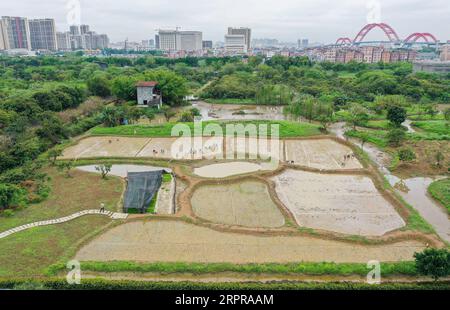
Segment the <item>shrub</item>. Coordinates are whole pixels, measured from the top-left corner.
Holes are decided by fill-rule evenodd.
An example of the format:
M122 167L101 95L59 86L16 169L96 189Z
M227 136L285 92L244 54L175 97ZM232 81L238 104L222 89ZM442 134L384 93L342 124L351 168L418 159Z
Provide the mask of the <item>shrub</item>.
M398 155L400 160L404 162L408 162L412 161L416 159L416 155L415 155L414 151L408 148L406 148L398 151Z
M441 277L445 277L450 275L450 252L446 249L426 249L421 253L415 253L414 255L416 263L416 267L420 274L432 276L435 281Z
M395 128L395 129L390 130L387 135L387 139L389 144L392 146L400 146L405 139L406 135L404 130L399 128Z

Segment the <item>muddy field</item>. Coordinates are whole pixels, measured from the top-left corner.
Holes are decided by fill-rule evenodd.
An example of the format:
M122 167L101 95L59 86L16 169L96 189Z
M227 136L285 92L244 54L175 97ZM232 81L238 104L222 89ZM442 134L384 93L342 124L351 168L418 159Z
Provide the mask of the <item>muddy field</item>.
M195 140L188 138L150 138L128 137L106 137L89 137L81 140L76 144L65 149L63 153L62 159L90 158L95 157L147 157L165 159L210 159L223 157L223 138L213 138L204 137L198 144Z
M284 218L281 212L272 200L270 196L266 185L260 182L249 181L239 183L219 185L206 185L199 188L194 192L191 202L194 211L196 215L204 219L217 223L250 227L279 227L284 225Z
M285 161L294 161L294 164L319 169L337 169L341 170L362 168L361 164L355 156L352 156L353 152L352 149L331 139L319 139L315 140L285 140Z
M369 177L346 175L330 175L300 171L288 170L273 178L278 196L283 203L294 215L297 222L300 226L349 234L371 236L379 236L405 225L405 223L392 206L378 191Z
M194 173L199 176L207 178L225 178L230 176L249 173L258 171L262 169L262 167L260 164L245 162L226 162L228 163L223 163L208 165L194 169Z
M82 261L112 261L116 260L131 261L154 262L220 262L243 263L292 262L308 261L315 262L355 262L366 263L370 260L393 261L412 260L414 252L422 251L424 247L421 243L414 241L399 242L391 245L369 246L359 245L329 240L324 240L307 237L257 236L218 232L210 229L176 221L152 221L148 222L134 222L121 225L110 230L85 246L78 252L75 259Z

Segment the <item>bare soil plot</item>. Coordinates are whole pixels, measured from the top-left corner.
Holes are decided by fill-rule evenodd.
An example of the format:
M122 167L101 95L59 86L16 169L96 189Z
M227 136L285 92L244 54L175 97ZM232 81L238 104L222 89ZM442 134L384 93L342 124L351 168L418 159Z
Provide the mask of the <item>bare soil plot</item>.
M244 263L291 262L309 261L314 262L355 262L366 263L370 260L389 261L395 261L412 260L414 252L422 251L425 246L416 241L406 241L388 245L369 246L298 236L293 237L285 236L259 236L219 232L211 229L177 221L152 221L148 222L133 222L118 226L110 230L85 246L77 253L76 259L82 261L112 261L117 260L151 262L221 262Z
M331 139L319 139L315 140L311 139L312 140L285 140L285 161L294 161L294 164L319 169L343 169L341 170L350 169L358 169L363 167L356 157L352 156L345 158L346 155L354 154L353 153L352 149Z
M262 166L259 164L247 162L226 162L228 163L223 163L208 165L198 168L194 168L194 173L199 176L207 178L225 178L230 176L249 173L258 171L262 169Z
M378 191L369 177L346 175L330 175L300 171L288 170L273 178L276 185L276 191L281 201L294 215L297 222L300 226L354 235L379 236L389 231L402 227L405 223L392 206Z
M223 156L223 138L211 137L205 137L199 139L183 138L149 138L131 137L96 136L83 139L76 144L65 149L63 153L62 159L86 158L99 157L143 157L169 159L212 159L216 158L221 159Z
M225 137L226 149L226 155L225 153L227 159L262 159L264 160L274 158L272 159L276 159L283 160L283 140L275 139L260 139L249 137L246 138L242 137Z
M148 157L174 159L183 159L187 160L192 159L200 159L204 158L211 159L216 157L221 158L223 153L223 141L222 137L205 137L201 138L152 138L149 142L136 156L139 157Z
M138 153L150 140L149 138L113 137L106 137L90 137L80 140L78 144L66 148L63 153L62 159L90 158L93 157L135 157Z
M195 214L202 218L213 222L231 225L236 225L250 227L279 227L284 225L285 221L281 212L272 200L269 194L267 187L264 183L253 181L247 181L238 183L219 185L206 185L199 188L194 192L191 202Z

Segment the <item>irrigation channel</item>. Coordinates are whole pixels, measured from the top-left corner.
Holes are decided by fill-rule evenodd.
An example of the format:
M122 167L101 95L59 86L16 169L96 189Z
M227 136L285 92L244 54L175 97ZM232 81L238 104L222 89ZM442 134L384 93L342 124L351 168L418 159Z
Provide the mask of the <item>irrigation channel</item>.
M425 177L418 177L406 179L401 179L390 172L386 165L390 160L390 155L369 143L364 144L364 150L389 182L395 189L398 194L409 204L416 209L425 220L433 226L439 236L445 241L450 242L450 220L445 210L434 201L428 194L428 188L431 183L446 177L441 176ZM340 122L330 126L330 131L339 138L350 142L360 147L360 143L357 139L345 137L345 123ZM402 188L408 189L406 191L398 189L398 184L402 184ZM414 130L409 123L406 126L409 131Z

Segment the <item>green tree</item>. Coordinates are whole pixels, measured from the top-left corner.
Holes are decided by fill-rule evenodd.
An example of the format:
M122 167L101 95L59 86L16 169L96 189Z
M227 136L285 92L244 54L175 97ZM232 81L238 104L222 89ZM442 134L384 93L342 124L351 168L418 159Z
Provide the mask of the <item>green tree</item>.
M407 114L405 109L401 107L392 105L388 107L387 119L389 120L392 125L396 127L400 127L401 125L406 119Z
M406 137L405 131L403 129L399 128L393 128L387 133L387 137L388 143L392 146L397 147L401 145L405 139Z
M61 156L63 152L62 149L58 148L52 148L52 149L48 151L47 156L48 160L49 159L52 166L55 166L57 158L57 157Z
M179 122L193 122L194 120L194 116L192 112L190 111L186 111L182 112L182 113L180 117Z
M161 110L163 113L164 117L165 117L167 122L169 122L171 118L175 116L177 114L169 107L171 106L163 106L161 109Z
M99 75L95 75L95 76L91 78L87 81L87 85L89 90L91 94L102 97L107 97L111 95L111 88L109 80L104 76Z
M107 175L111 172L112 166L112 164L110 163L106 163L104 164L100 164L102 165L95 166L96 171L99 171L101 174L102 179L106 179Z
M172 106L182 104L184 97L188 95L188 90L186 86L186 79L172 71L165 69L160 69L158 70L148 71L144 73L144 78L147 80L157 81L158 83L157 88L161 91L163 100L165 104Z
M66 161L58 163L57 167L58 171L64 172L65 170L66 176L68 178L72 177L70 173L74 166L74 162L72 161Z
M100 118L103 124L108 127L114 127L120 125L120 119L125 116L124 115L123 110L117 107L112 106L108 106L103 109L103 110L100 116Z
M127 101L133 101L137 99L137 93L136 86L137 78L133 78L126 76L120 76L113 79L111 89L113 95L120 99Z
M367 122L369 118L367 111L365 108L358 104L352 104L350 107L349 111L349 115L347 119L347 121L353 128L355 130L357 125L358 126L365 125Z
M416 266L416 268L420 274L430 276L436 281L440 278L450 275L450 252L446 249L425 249L423 252L414 254Z
M0 183L0 208L4 210L9 208L18 206L22 204L23 204L25 194L23 189L15 185Z

